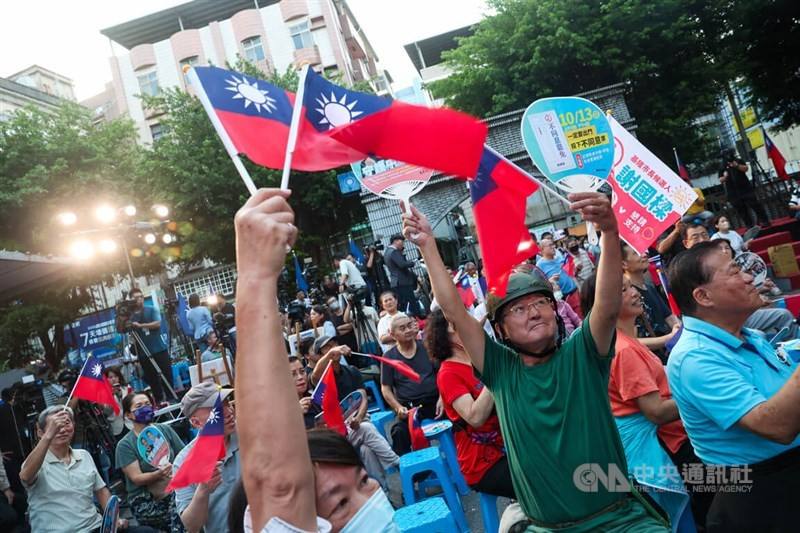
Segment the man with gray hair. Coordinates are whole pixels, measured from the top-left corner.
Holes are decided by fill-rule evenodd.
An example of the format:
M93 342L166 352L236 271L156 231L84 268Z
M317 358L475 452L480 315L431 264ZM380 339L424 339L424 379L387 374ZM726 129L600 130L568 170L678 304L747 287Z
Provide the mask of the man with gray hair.
M407 420L410 408L419 407L419 420L436 418L442 413L442 405L436 382L435 369L422 342L417 340L418 328L416 320L399 311L390 321L390 333L397 342L383 357L404 362L420 375L421 381L417 383L387 365L382 365L381 376L381 390L385 400L397 415L397 422L391 430L393 448L399 456L411 450L411 443Z
M111 496L88 451L70 447L74 431L74 421L72 409L62 406L51 406L42 411L37 420L37 433L39 441L22 465L20 478L28 493L30 519L32 531L75 533L89 533L99 529L103 519L94 504L94 498L104 510ZM133 533L147 533L155 531L147 527L127 528L127 520L119 519L119 527Z
M176 490L176 508L184 525L189 532L197 532L204 528L208 531L226 531L230 495L234 492L234 488L241 476L238 435L236 433L235 411L230 397L234 390L229 388L220 388L213 383L207 381L192 387L183 397L181 403L183 414L195 429L200 430L205 424L215 404L218 394L222 395L224 422L224 431L226 455L218 464L210 480L205 483L195 484ZM174 471L178 470L197 441L196 437L177 455L173 464Z

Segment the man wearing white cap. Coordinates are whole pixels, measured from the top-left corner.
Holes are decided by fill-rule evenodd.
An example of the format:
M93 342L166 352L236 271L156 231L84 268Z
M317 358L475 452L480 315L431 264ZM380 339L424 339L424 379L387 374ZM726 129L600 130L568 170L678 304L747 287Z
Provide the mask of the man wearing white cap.
M197 532L203 528L207 531L226 531L230 495L240 476L239 446L236 431L235 413L230 396L234 389L220 388L212 382L204 382L194 386L186 393L181 402L183 414L195 429L200 430L204 425L220 393L223 401L224 427L226 456L218 465L210 480L205 483L195 484L176 490L176 508L184 525L189 532ZM177 471L196 442L194 438L178 455L173 464L173 470Z

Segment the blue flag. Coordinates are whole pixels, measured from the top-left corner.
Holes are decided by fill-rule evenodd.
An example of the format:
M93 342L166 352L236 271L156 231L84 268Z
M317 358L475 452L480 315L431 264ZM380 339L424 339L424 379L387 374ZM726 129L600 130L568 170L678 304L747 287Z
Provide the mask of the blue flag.
M351 237L349 240L349 250L355 259L357 263L363 265L367 264L365 258L362 252L355 242Z
M294 259L295 277L296 285L298 290L301 290L307 294L309 290L309 286L304 276L297 256L293 254Z

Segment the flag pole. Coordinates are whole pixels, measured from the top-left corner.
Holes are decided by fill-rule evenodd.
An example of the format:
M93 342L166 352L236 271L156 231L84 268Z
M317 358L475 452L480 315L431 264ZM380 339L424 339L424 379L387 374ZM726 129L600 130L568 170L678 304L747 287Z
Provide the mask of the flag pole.
M504 159L516 169L530 180L549 192L568 206L572 203L560 193L536 178L510 160L504 157L488 145L484 145L484 148L499 157Z
M280 186L281 189L288 189L289 177L292 159L296 144L303 105L304 94L309 65L305 63L301 70L298 81L298 88L296 93L292 117L288 139L282 176Z
M677 152L676 147L673 147L673 151L676 163L677 171L678 169L678 173L680 176L680 161Z
M183 70L187 76L191 85L195 90L200 101L205 111L216 131L233 163L251 196L256 193L257 188L238 154L238 152L216 114L208 96L194 69L187 64Z
M326 367L321 376L320 380L315 387L312 392L311 395L312 399L314 397L324 378L327 372L333 361L331 359Z

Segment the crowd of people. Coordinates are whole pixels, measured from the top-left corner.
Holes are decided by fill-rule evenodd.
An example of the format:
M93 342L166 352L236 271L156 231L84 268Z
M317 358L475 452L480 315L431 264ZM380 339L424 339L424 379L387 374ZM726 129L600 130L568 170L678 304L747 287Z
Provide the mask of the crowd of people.
M502 531L791 531L800 516L791 498L800 492L800 374L794 361L781 355L768 340L784 328L796 339L798 326L790 312L771 303L780 292L769 279L758 287L734 259L749 246L726 217L701 211L680 220L650 249L666 263L670 291L680 312L671 307L647 257L621 241L609 198L597 192L570 195L571 207L600 230L600 244L596 248L573 236L539 235L539 253L514 267L502 298L488 292L479 265L469 262L457 269L443 263L428 218L414 207L403 218L403 235L392 236L382 261L389 270L385 288L375 295L352 256L336 255L332 290L316 305L301 290L288 310L278 305L278 282L287 252L297 237L287 190L261 189L237 213L237 352L234 390L203 381L186 392L179 405L194 434L204 426L218 397L223 401L226 453L207 482L168 492L164 489L192 449L169 425L154 422L156 406L168 397L153 375L150 391L132 391L118 368L105 369L121 412L103 411L116 447L106 467L74 441L80 404L47 407L37 419L38 442L18 473L27 493L19 498L0 477L9 504L0 501L0 525L19 517L26 499L33 531L97 531L111 493L107 486L115 471L124 482L125 500L136 526L120 521L128 531L399 531L392 518L400 500L392 498L387 476L415 446L408 418L451 420L460 472L472 490L511 499L503 517ZM340 401L355 395L359 402L346 420L345 435L324 427L322 409L312 396L330 367ZM188 318L205 361L218 345L210 312L192 296ZM419 306L417 273L403 251L408 240L418 247L433 289L431 310ZM374 381L395 419L387 436L370 421L367 380ZM369 353L402 362L419 375L418 381L369 357ZM142 309L135 328L155 328L156 318ZM150 338L151 355L164 349ZM368 252L373 266L379 251Z

